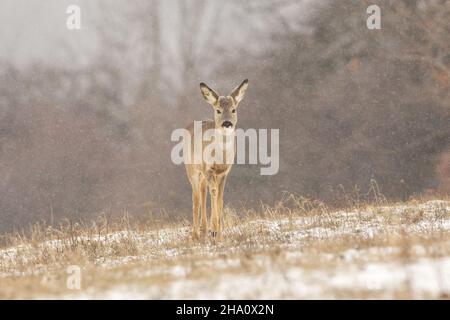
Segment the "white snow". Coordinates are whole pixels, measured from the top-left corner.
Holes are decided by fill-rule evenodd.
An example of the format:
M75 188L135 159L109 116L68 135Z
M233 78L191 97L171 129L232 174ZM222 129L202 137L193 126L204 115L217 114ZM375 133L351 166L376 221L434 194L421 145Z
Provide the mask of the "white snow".
M76 239L86 241L97 241L108 244L114 244L130 237L139 250L137 255L98 258L95 263L97 269L113 273L126 267L125 272L133 280L125 283L120 281L100 290L93 284L85 284L85 290L68 294L57 298L96 299L273 299L296 298L302 299L356 297L351 294L363 294L368 297L394 298L406 290L411 298L434 298L450 295L450 256L433 254L450 247L450 236L438 246L426 242L411 245L406 249L398 245L378 244L362 248L355 246L350 242L342 247L342 251L319 250L313 254L303 249L309 244L328 243L354 237L368 241L387 236L401 236L402 232L430 239L437 235L450 235L450 202L436 200L418 204L379 207L349 212L340 211L323 215L312 215L253 220L227 229L223 237L231 239L218 244L190 242L190 228L169 228L142 233L134 232L119 232L104 236ZM0 250L0 265L7 265L19 259L32 259L34 247L21 245L16 247ZM35 275L36 269L23 272L12 271L0 273L0 277ZM39 244L40 248L56 250L63 245L59 240L53 240ZM239 234L248 233L248 229L254 232L241 238ZM392 223L386 223L386 219L391 219ZM164 279L163 283L154 279Z

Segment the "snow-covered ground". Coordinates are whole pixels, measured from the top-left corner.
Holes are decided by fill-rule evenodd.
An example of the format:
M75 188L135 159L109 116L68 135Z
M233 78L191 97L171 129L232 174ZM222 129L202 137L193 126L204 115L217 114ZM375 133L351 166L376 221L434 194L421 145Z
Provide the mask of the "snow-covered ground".
M0 294L13 297L85 299L257 299L374 298L448 298L450 294L450 202L436 200L423 203L411 203L392 206L380 206L348 211L300 213L292 214L287 211L261 218L254 218L228 225L221 243L197 242L190 240L188 227L174 227L144 232L130 231L98 236L79 236L70 245L71 250L76 246L77 257L63 259L59 256L68 250L68 244L61 240L51 240L37 244L25 244L0 251L0 281L8 281L8 285L21 288L25 278L30 291L16 295L0 290ZM82 290L66 289L64 266L78 263L82 268ZM101 249L89 257L89 252L100 245ZM51 263L42 263L43 254Z

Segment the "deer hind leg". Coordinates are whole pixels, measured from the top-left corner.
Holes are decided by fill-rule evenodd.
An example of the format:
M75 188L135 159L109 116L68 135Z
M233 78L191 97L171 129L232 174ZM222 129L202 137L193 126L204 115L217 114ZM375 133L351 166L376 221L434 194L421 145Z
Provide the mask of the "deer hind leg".
M199 216L199 206L200 196L199 187L198 183L192 183L192 192L193 212L193 224L192 237L194 240L198 239Z
M207 184L205 179L201 179L203 180L200 183L200 191L201 211L201 222L200 231L201 237L205 237L205 236L207 232L207 209L206 205L207 197Z

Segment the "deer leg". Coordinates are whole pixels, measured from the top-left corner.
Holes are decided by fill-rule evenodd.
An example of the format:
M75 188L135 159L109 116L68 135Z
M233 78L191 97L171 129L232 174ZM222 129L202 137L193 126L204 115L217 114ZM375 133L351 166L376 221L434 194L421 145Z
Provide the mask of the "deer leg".
M217 181L216 177L212 171L208 171L206 174L206 178L209 190L211 202L211 219L210 217L211 225L211 233L213 238L217 237L219 225L219 220L217 207L218 189Z
M219 181L218 186L218 197L217 202L218 206L217 207L218 211L219 227L219 231L218 229L219 235L218 233L219 240L221 237L222 229L223 209L223 197L226 180L227 177L226 176L222 176Z
M205 180L203 179L200 184L200 190L201 210L201 220L200 233L203 238L206 235L207 231L207 210L206 206L207 192L207 185Z
M199 215L199 195L200 197L199 191L198 184L193 184L192 186L192 190L193 214L193 224L192 237L194 240L198 239L198 235Z
M217 207L217 187L215 186L210 186L209 191L209 192L211 196L211 234L214 239L217 235L219 231L219 217Z
M219 220L217 204L217 196L218 198L217 192L217 188L210 188L211 204L211 237L216 238L218 234L219 228Z

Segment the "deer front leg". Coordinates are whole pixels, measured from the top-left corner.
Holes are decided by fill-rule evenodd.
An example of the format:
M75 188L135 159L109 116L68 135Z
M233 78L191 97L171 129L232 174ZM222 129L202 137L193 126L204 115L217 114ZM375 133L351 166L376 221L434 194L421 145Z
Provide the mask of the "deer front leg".
M210 217L211 225L211 234L214 239L218 234L219 228L219 220L217 204L218 194L218 189L217 178L212 170L208 170L206 173L206 179L209 190L211 202L211 219Z
M220 178L218 184L218 197L217 201L218 207L219 229L219 236L218 234L219 240L221 237L222 230L223 210L223 200L224 190L226 182L226 175Z
M220 222L218 213L217 202L218 196L217 192L217 188L210 188L211 200L211 236L215 239L218 235L220 226Z
M207 189L207 184L205 180L203 179L200 184L200 190L201 210L201 220L200 233L202 238L206 236L207 230L207 209L206 205L207 195L208 190Z
M193 186L192 198L193 206L193 224L192 237L194 240L198 239L199 211L199 194L197 186Z

